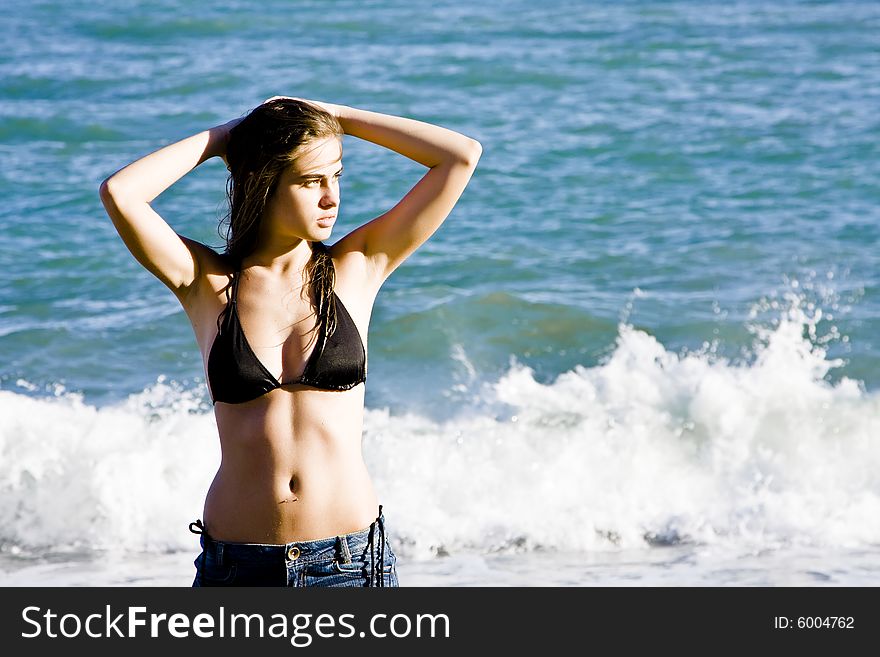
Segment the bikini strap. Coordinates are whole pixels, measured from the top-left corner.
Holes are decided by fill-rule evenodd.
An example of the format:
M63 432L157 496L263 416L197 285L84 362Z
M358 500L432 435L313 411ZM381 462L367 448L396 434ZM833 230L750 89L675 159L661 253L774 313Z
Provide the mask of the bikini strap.
M240 271L237 271L230 275L232 279L225 289L226 305L222 311L218 315L217 321L218 335L222 330L222 325L224 321L229 315L231 304L236 303L238 287L238 282Z

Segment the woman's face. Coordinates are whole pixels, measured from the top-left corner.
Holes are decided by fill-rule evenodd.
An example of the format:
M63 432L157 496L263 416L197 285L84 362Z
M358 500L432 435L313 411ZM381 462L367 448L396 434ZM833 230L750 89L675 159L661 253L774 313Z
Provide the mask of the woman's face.
M339 179L342 169L342 143L338 137L329 137L311 141L302 147L300 156L282 173L277 187L267 203L264 219L270 222L273 232L280 237L294 237L310 241L321 241L329 237L339 209L340 197Z

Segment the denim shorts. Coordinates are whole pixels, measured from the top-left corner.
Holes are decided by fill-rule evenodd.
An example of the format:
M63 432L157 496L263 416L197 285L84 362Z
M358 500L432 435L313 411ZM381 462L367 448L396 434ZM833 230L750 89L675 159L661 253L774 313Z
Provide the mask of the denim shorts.
M201 552L194 562L197 571L192 587L226 586L347 587L399 587L396 566L397 559L387 540L387 530L380 504L378 517L369 527L352 533L321 539L280 544L264 544L215 541L207 532L200 519L190 524L190 532L200 535Z

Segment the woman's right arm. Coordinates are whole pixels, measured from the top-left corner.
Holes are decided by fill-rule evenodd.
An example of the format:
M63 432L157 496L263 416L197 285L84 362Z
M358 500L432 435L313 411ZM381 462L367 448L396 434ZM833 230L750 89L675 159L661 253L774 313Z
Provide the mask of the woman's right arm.
M150 205L157 196L201 163L213 156L225 157L229 130L241 119L236 119L226 124L214 127L162 148L128 165L104 180L100 187L100 196L106 210L124 243L138 261L165 284L182 300L199 277L200 250L208 248L177 234Z

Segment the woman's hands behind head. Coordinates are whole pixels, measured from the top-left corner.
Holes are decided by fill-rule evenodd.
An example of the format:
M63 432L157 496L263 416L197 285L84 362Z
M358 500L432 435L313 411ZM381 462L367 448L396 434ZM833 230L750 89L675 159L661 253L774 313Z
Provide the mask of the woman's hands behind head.
M217 132L217 150L216 155L222 158L228 169L229 165L227 158L227 149L232 129L242 121L246 117L239 117L210 129Z

